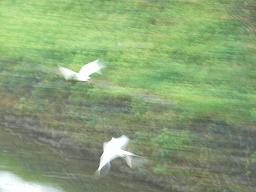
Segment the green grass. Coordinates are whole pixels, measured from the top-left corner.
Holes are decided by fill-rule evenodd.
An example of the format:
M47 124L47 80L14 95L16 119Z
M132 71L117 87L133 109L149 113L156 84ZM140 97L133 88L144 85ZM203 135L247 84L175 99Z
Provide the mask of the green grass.
M253 135L256 121L256 73L254 0L179 0L149 1L140 0L120 1L115 0L107 1L39 0L41 1L1 0L0 5L0 69L1 93L8 92L10 98L0 102L2 109L12 110L23 115L27 112L29 114L38 115L41 124L45 129L68 130L74 142L100 149L102 141L108 140L110 136L124 134L131 136L134 141L133 146L142 154L152 157L152 162L146 169L155 173L165 175L175 175L178 179L176 185L182 186L184 177L188 179L188 187L199 174L204 176L192 191L201 190L215 184L208 181L212 174L210 168L217 169L212 161L225 162L225 167L234 168L225 158L236 155L244 157L247 155L238 153L254 146L247 137ZM57 72L57 66L62 65L77 71L85 63L97 58L102 59L106 65L102 76L95 75L89 84L65 82ZM204 173L197 173L196 170L211 167ZM96 142L92 142L89 137L97 134ZM237 143L240 133L243 137L243 143ZM175 153L165 149L178 148ZM194 152L183 152L183 148ZM239 127L249 127L239 131ZM182 169L185 164L189 170ZM240 192L248 189L240 188ZM240 175L245 174L240 169ZM90 133L85 133L85 128ZM159 158L159 153L164 154ZM251 156L253 163L255 158Z
M251 24L250 12L242 16L232 12L240 5L246 9L242 2L206 1L155 1L151 2L134 0L130 1L106 1L102 2L96 1L70 1L66 0L52 1L43 0L39 2L29 1L1 1L0 57L15 69L28 62L40 69L40 66L51 68L55 70L56 65L63 65L78 70L82 64L97 58L103 59L106 63L107 67L104 72L103 80L112 82L123 87L144 90L150 93L165 97L179 104L184 110L184 115L192 114L194 119L205 115L225 121L239 123L255 123L255 91L254 86L256 82L255 75L255 39L244 25Z

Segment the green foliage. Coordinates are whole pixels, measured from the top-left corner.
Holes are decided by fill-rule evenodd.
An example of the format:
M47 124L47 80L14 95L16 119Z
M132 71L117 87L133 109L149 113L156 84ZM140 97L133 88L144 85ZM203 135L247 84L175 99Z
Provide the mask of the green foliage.
M149 138L151 137L151 134L148 132L140 131L136 131L136 133L134 135L134 140L133 138L132 144L134 144L135 145L137 150L141 152L143 154L147 155L152 154L152 151L153 147L152 143Z
M15 105L15 109L17 110L24 111L28 111L26 112L31 111L31 104L28 99L29 98L24 97L20 97L22 98L19 98L19 100L17 104Z
M188 131L178 131L165 128L160 131L160 132L152 141L155 147L156 154L155 155L157 159L165 159L170 157L178 151L181 150L183 150L189 147L189 143L191 142L192 138Z
M103 2L97 1L84 1L79 3L74 1L65 0L49 2L48 0L43 0L39 2L29 1L23 2L18 0L14 3L4 0L1 4L0 56L1 68L12 60L12 72L18 76L6 77L2 82L11 92L24 94L31 90L31 83L35 84L41 81L37 74L24 72L21 68L30 68L39 71L44 67L54 70L59 65L63 65L77 71L85 63L100 57L106 63L107 67L104 71L102 79L120 85L120 87L112 87L109 92L117 92L127 90L136 94L142 91L151 94L158 94L172 100L180 105L182 109L181 116L196 118L204 116L235 123L255 123L254 111L255 107L255 69L255 39L241 27L241 21L230 16L234 8L241 6L248 8L242 1L224 3L220 1L210 1L206 3L201 0L189 3L185 1L141 1L135 0L122 2L112 1ZM246 26L250 21L251 11L240 13ZM135 101L134 107L143 110ZM23 78L18 77L22 72ZM47 76L47 80L53 80ZM246 1L250 5L251 1Z
M1 81L2 85L8 92L19 95L20 94L24 95L29 94L35 84L37 84L39 80L33 72L24 70L24 66L26 69L26 64L25 66L19 65L21 66L17 66L11 71L6 71L2 73L2 79Z
M134 98L132 101L131 108L132 108L132 112L138 117L142 117L148 110L148 107L146 103L138 99Z
M153 169L154 173L161 175L168 175L170 172L170 170L166 167L161 164L157 164Z
M223 155L237 156L243 148L231 148L234 146L241 147L241 143L236 143L236 126L255 125L256 119L256 85L255 24L253 18L253 0L244 1L240 0L225 1L221 0L177 0L155 1L132 0L126 1L107 1L39 0L16 1L2 0L0 4L0 92L16 96L14 100L8 98L7 110L13 110L11 106L15 105L14 110L19 110L23 113L39 114L38 119L45 129L73 130L68 135L75 142L96 146L102 141L125 133L135 139L134 144L141 154L147 156L153 155L150 168L155 173L162 175L178 175L181 179L177 179L175 183L181 180L191 178L190 182L196 187L190 191L210 191L208 178L213 174L209 172L196 174L181 170L184 166L190 168L194 166L201 170L201 165L215 171L214 162L220 163ZM83 64L98 58L102 59L107 66L101 76L95 74L89 83L77 83L65 81L57 72L57 66L61 65L78 71ZM198 134L197 151L189 154L181 152L188 149L193 139L194 130ZM180 169L169 171L170 165L183 164ZM219 125L218 123L233 125L232 128ZM247 130L240 133L249 136L251 132ZM255 163L255 152L249 159ZM201 127L197 127L197 122L205 122ZM225 177L231 174L224 171ZM197 153L200 160L195 161ZM219 126L217 130L211 124ZM224 166L229 167L228 160ZM6 108L0 107L4 112ZM221 148L225 144L229 146ZM200 182L194 178L199 178Z
M251 161L254 163L256 163L256 152L252 153L252 155L250 157Z

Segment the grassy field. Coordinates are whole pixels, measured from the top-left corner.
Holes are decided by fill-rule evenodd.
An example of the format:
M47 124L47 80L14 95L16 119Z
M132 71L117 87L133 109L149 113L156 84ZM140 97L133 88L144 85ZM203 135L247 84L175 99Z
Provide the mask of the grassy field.
M11 69L21 68L20 64L28 62L38 67L46 67L54 69L58 65L63 65L78 70L81 65L94 59L99 58L106 62L107 67L103 79L128 88L145 92L162 96L171 100L182 108L183 113L178 115L190 116L194 118L205 116L233 122L256 123L255 99L255 45L253 15L254 7L251 7L252 1L247 4L242 1L150 1L105 1L101 3L97 1L61 1L42 1L38 2L30 1L1 1L1 7L0 52L2 60L7 61ZM241 14L238 8L242 9Z
M45 0L36 1L3 0L0 3L0 78L2 99L0 103L2 114L8 112L23 116L35 116L44 131L53 130L72 133L65 137L68 143L73 143L99 150L103 141L114 135L126 134L133 139L132 147L143 155L150 157L150 164L145 168L148 172L165 177L175 176L176 180L169 180L174 190L197 191L212 191L228 189L232 191L250 191L255 182L252 178L255 174L255 155L256 93L255 14L256 8L253 0L167 0L160 1L152 0L103 1ZM102 76L95 75L90 84L65 82L57 71L57 66L62 65L77 71L85 63L98 58L102 59L106 66ZM97 135L95 143L89 136ZM59 134L51 133L53 137Z

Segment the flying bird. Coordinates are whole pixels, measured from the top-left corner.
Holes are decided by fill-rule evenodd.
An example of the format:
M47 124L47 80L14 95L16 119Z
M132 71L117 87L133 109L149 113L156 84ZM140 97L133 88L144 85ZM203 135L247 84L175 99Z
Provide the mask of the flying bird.
M103 153L100 159L100 163L98 168L96 172L99 176L101 174L101 170L104 168L106 171L107 173L109 170L111 165L110 162L115 159L119 157L122 158L124 158L128 166L132 168L133 167L132 158L135 157L141 157L130 152L124 150L127 145L129 141L129 139L127 136L123 135L121 137L117 138L112 137L112 138L110 141L106 142L104 142L103 147Z
M90 75L94 73L100 73L100 70L105 67L104 66L99 60L95 60L95 61L89 63L83 66L78 73L71 70L67 68L59 66L59 69L63 76L64 76L65 80L69 80L84 81L88 81L90 79Z

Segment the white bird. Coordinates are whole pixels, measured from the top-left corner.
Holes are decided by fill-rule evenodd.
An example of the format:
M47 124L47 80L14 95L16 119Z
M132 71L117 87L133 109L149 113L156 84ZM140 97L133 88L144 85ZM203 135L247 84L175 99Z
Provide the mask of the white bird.
M98 168L96 172L99 176L101 172L101 170L103 167L107 169L106 170L107 172L110 168L110 161L111 161L116 158L120 157L125 159L129 167L132 167L132 157L141 157L130 152L124 150L124 149L127 145L129 141L129 139L127 136L123 135L121 137L117 138L111 137L113 138L109 141L108 142L104 142L103 147L103 153L100 159L100 163Z
M63 76L64 76L65 80L69 80L84 81L88 81L90 79L90 75L94 73L100 73L100 71L104 66L99 60L95 60L95 61L89 63L83 66L78 73L71 70L67 68L59 66L59 69Z

